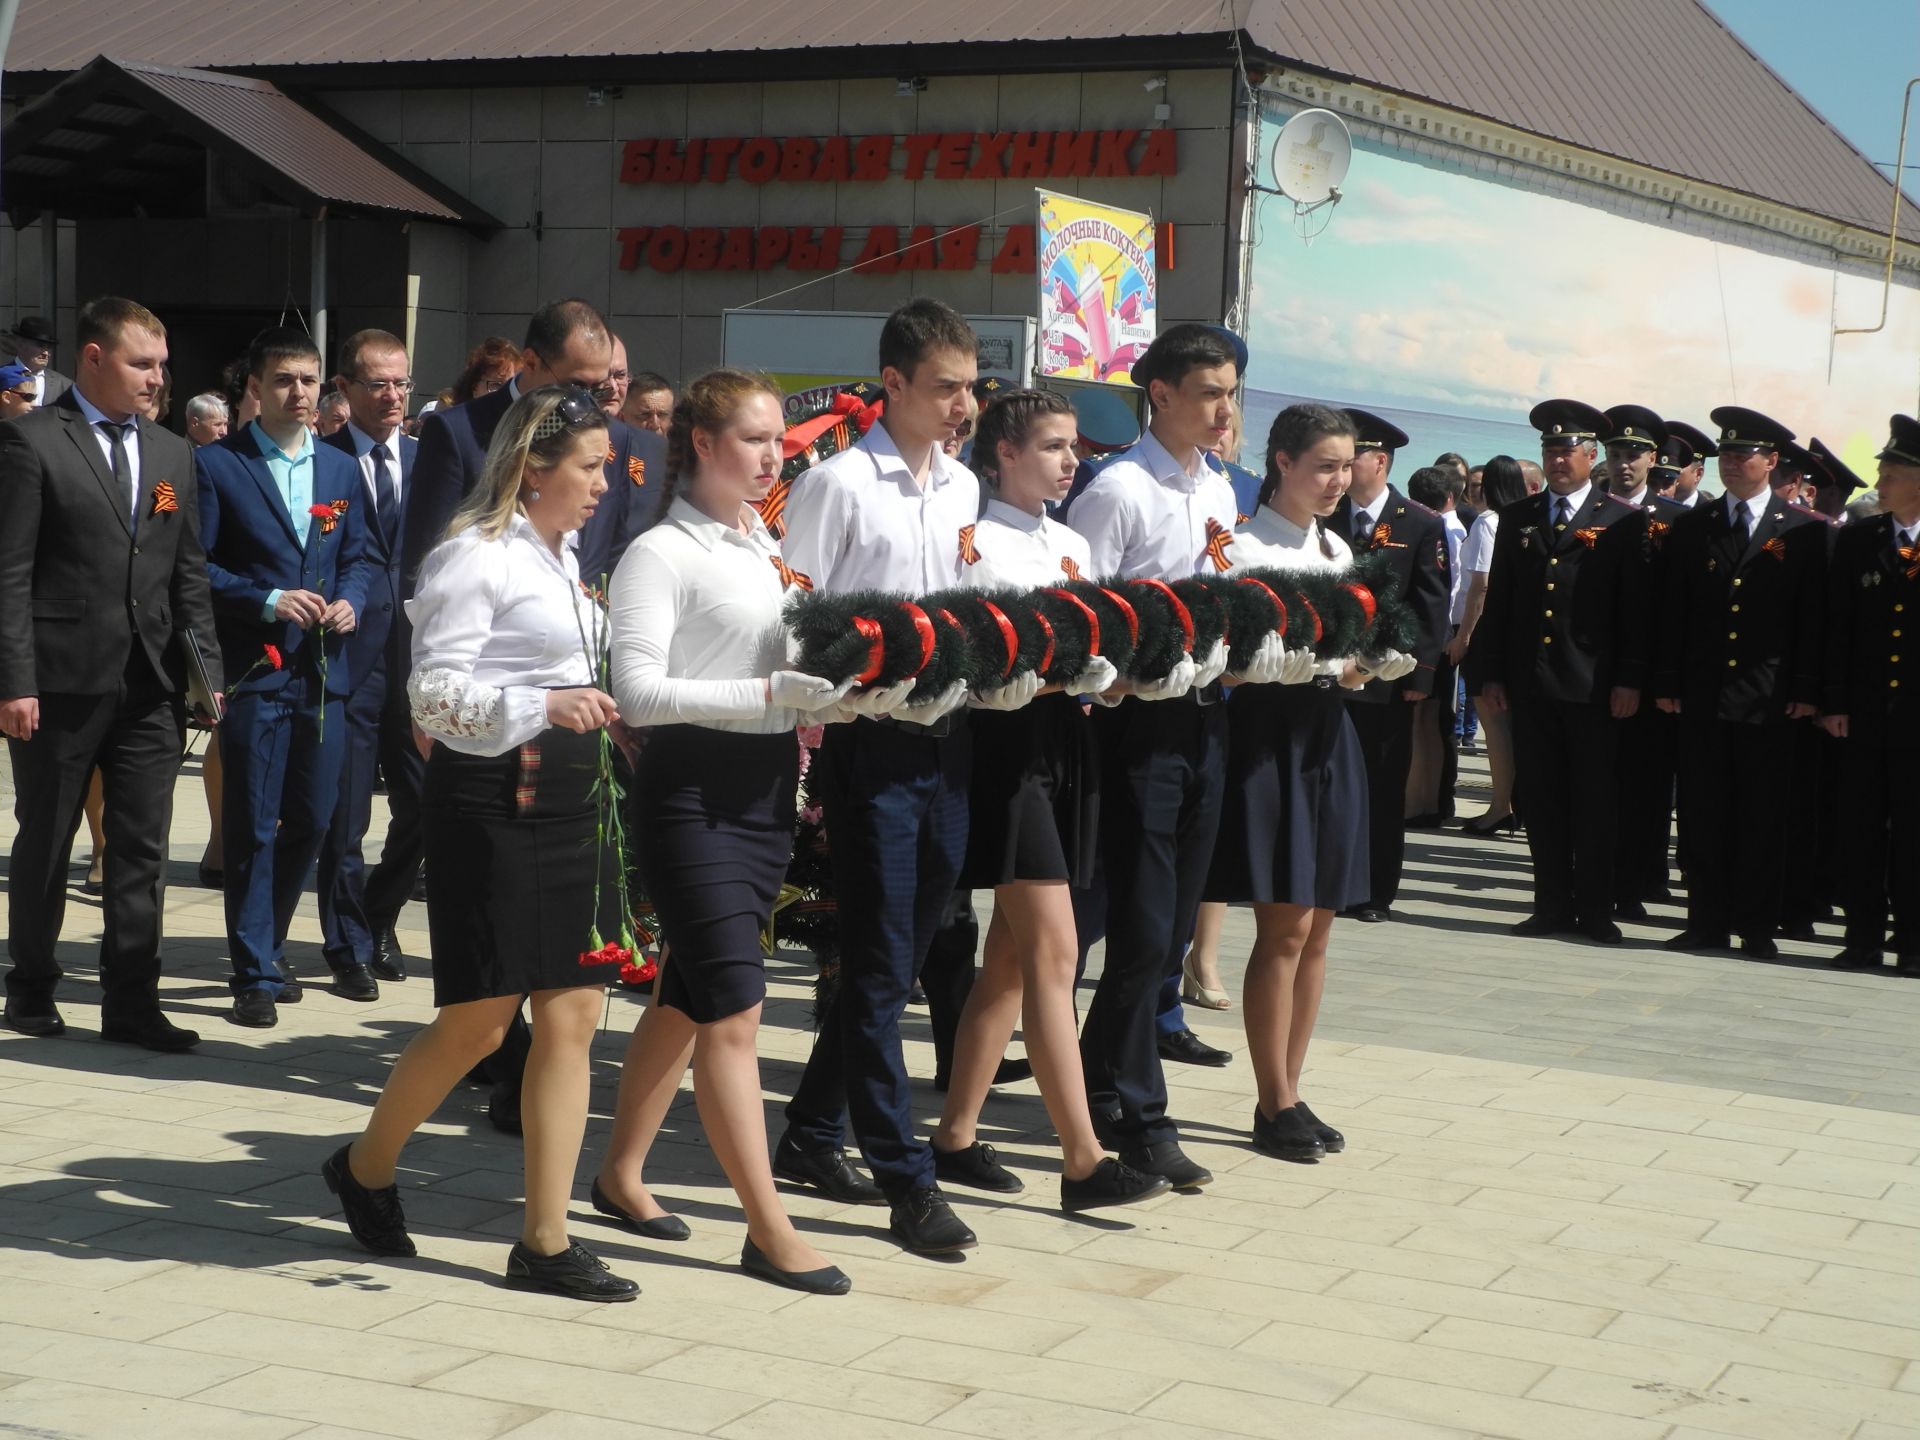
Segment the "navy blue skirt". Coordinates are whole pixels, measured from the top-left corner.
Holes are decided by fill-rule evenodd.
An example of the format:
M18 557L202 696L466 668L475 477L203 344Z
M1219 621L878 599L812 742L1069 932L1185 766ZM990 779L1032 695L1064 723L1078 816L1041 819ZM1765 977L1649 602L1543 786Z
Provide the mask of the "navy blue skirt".
M1370 898L1368 788L1362 753L1338 686L1258 684L1237 687L1227 707L1229 736L1226 793L1206 894L1207 900L1298 905L1340 911Z
M968 843L960 880L961 888L989 888L1018 881L1064 881L1081 888L1093 882L1099 834L1099 774L1092 728L1079 698L1056 692L1013 712L979 710L968 713L973 742Z
M759 1005L767 994L761 936L787 872L792 847L799 751L795 733L745 734L680 723L649 730L634 782L635 846L647 894L659 919L666 952L658 998L700 1024L711 1023Z

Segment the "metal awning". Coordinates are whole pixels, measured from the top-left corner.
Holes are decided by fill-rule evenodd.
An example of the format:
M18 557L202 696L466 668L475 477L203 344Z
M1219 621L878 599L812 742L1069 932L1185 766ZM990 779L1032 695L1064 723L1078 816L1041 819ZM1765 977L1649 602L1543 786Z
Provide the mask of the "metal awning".
M267 81L210 71L151 65L100 56L18 113L0 134L0 202L17 226L49 211L71 219L111 216L198 217L221 205L256 199L310 217L328 213L439 221L483 232L500 229L500 222L340 118L310 108Z

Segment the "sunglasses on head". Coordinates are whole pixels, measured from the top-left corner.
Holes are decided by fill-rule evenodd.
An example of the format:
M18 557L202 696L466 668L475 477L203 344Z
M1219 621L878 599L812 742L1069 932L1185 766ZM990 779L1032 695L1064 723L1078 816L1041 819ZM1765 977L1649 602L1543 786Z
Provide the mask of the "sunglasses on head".
M536 443L550 438L566 430L589 425L603 426L607 423L605 415L593 398L593 393L581 387L558 387L559 397L554 407L535 424L531 438Z

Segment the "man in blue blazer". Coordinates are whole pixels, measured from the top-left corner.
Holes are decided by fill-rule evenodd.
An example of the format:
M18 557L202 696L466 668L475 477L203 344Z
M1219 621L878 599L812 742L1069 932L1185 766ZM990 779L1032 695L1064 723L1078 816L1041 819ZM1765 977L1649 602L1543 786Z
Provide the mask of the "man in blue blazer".
M317 889L326 956L340 994L351 1000L374 1000L379 994L373 977L403 981L407 972L392 930L419 873L422 849L419 807L425 763L413 739L407 684L411 661L399 619L403 508L419 444L402 432L411 386L408 355L402 339L385 330L366 329L349 336L341 347L335 384L349 406L348 424L318 443L345 453L357 467L367 523L368 587L366 604L344 646L353 688L346 701L346 750L338 799L318 858ZM379 864L369 872L362 848L372 817L372 794L379 776L385 775L391 815Z
M304 333L278 326L258 334L250 347L248 390L259 401L259 416L246 427L195 452L203 540L224 666L234 686L218 732L225 775L226 915L233 966L234 1023L262 1029L277 1024L276 1002L299 999L299 987L283 970L284 940L299 896L334 811L348 738L343 703L352 679L345 643L366 603L369 579L367 505L358 467L335 448L318 446L308 427L318 401L320 356Z

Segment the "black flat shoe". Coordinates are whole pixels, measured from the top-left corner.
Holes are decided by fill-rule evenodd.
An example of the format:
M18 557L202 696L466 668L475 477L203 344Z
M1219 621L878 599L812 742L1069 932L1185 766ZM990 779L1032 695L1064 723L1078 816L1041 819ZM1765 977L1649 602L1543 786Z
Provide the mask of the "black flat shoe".
M740 1264L747 1273L779 1285L808 1294L836 1296L848 1294L852 1287L851 1279L840 1269L832 1265L809 1271L784 1271L774 1266L749 1237L744 1243Z
M936 1186L924 1186L915 1189L902 1199L892 1202L889 1229L907 1250L924 1255L939 1255L973 1248L978 1244L976 1235L954 1215L948 1203Z
M1283 1109L1270 1121L1256 1107L1252 1131L1252 1142L1256 1149L1275 1158L1297 1163L1313 1163L1323 1158L1327 1152L1320 1139L1294 1107Z
M1758 960L1770 960L1779 958L1780 953L1777 943L1769 936L1748 936L1741 939L1740 948L1748 958Z
M852 1165L844 1149L803 1151L784 1133L772 1158L772 1170L776 1177L817 1190L844 1204L883 1205L888 1203L883 1191Z
M1373 924L1388 923L1393 917L1389 907L1370 904L1351 908L1344 915L1361 923Z
M1524 938L1543 938L1566 933L1572 933L1576 928L1571 921L1545 914L1534 914L1510 927L1509 934Z
M1228 1065L1233 1058L1231 1052L1210 1045L1203 1041L1190 1029L1184 1029L1158 1039L1158 1053L1163 1060L1216 1068Z
M1828 960L1829 967L1838 970L1878 970L1884 966L1884 951L1870 947L1849 945Z
M368 966L355 964L344 967L334 973L333 990L340 998L358 1002L373 1002L378 1000L380 993L378 984Z
M1344 1135L1318 1118L1304 1102L1298 1102L1293 1108L1319 1140L1327 1153L1339 1153L1345 1149L1346 1143Z
M990 1083L994 1086L1008 1085L1023 1082L1034 1078L1030 1060L1023 1058L1007 1058L1000 1062ZM950 1072L938 1070L932 1082L937 1092L946 1093L950 1088Z
M566 1249L552 1256L539 1256L522 1242L511 1247L504 1280L510 1288L554 1294L586 1301L612 1303L636 1300L641 1288L635 1282L613 1275L605 1263L577 1242L570 1242Z
M180 1053L193 1049L201 1039L196 1031L176 1026L163 1015L155 1015L134 1020L103 1020L100 1035L102 1041L134 1045L161 1053Z
M1108 1157L1102 1159L1090 1175L1078 1180L1063 1177L1060 1189L1062 1210L1068 1213L1079 1213L1093 1209L1125 1206L1153 1198L1171 1190L1172 1182L1164 1176L1137 1171L1118 1159Z
M1581 934L1594 943L1611 946L1623 944L1624 934L1616 923L1603 919L1581 926Z
M41 1006L32 1006L9 999L5 1002L3 1015L5 1027L27 1036L37 1038L51 1038L65 1034L65 1023L57 1008L50 1001Z
M1730 936L1724 932L1708 932L1690 927L1664 941L1664 948L1674 951L1724 950L1730 948Z
M243 991L235 996L229 1016L230 1022L249 1028L273 1028L278 1023L277 1006L274 996L265 989L254 988Z
M692 1232L686 1223L677 1216L671 1214L645 1219L635 1216L611 1200L606 1194L597 1178L592 1183L590 1197L593 1208L601 1214L618 1222L636 1234L651 1240L676 1242L688 1240Z
M1211 1172L1189 1158L1176 1142L1165 1141L1123 1151L1119 1159L1132 1170L1165 1178L1174 1190L1196 1190L1213 1181Z
M1643 901L1630 899L1615 903L1614 912L1616 919L1637 922L1647 922L1651 917Z
M946 1151L931 1143L935 1174L940 1181L1001 1194L1017 1194L1024 1191L1024 1182L998 1162L995 1147L975 1140L971 1145L956 1151Z
M352 1176L349 1161L350 1145L344 1145L323 1163L322 1174L328 1189L341 1200L344 1217L353 1236L364 1248L376 1254L404 1258L416 1256L417 1249L407 1231L397 1184L375 1189L364 1186Z

